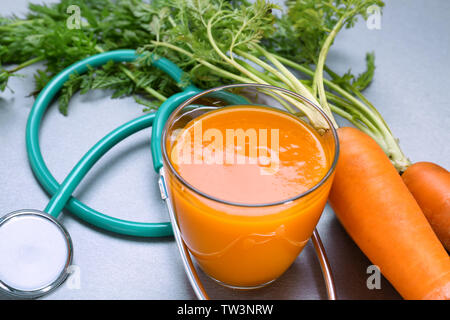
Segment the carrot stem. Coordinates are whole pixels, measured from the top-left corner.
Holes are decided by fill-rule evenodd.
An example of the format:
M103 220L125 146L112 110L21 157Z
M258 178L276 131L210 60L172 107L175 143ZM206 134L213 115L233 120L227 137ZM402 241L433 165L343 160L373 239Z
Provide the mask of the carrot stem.
M370 121L379 131L384 143L380 145L388 156L393 164L400 173L405 171L411 164L410 160L406 157L400 147L396 138L392 135L391 131L382 117L374 107L372 108L348 92L339 85L329 80L324 78L323 82L326 86L340 95L350 103L351 111L358 112L368 121ZM315 74L313 70L292 61L286 58L277 55L278 60L286 65L303 73L311 77ZM352 123L356 125L356 121L349 119ZM337 107L341 107L338 104Z

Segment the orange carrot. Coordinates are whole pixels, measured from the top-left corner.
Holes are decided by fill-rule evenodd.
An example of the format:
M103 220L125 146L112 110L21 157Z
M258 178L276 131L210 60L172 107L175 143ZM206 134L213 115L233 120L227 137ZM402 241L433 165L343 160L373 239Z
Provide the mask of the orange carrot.
M416 201L383 151L374 140L364 133L354 128L345 127L338 130L341 150L329 199L330 203L343 226L371 262L379 267L382 273L405 299L450 299L450 258L429 224Z
M436 164L428 162L419 162L410 166L402 175L403 180L415 198L432 227L446 249L450 251L450 172Z

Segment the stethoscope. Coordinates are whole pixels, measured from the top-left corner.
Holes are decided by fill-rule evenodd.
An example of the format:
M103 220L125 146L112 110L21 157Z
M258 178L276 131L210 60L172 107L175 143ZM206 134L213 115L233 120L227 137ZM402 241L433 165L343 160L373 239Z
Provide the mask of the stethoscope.
M200 280L189 252L182 238L166 187L162 157L161 142L164 126L171 113L184 102L203 92L192 84L185 86L183 91L175 94L162 103L157 112L146 114L128 122L112 131L99 141L80 159L61 184L57 182L45 164L40 148L39 139L39 131L43 117L52 100L72 74L83 74L91 67L98 67L110 61L119 62L132 62L138 57L134 50L116 50L95 55L82 60L66 68L53 78L38 95L29 115L26 131L26 142L28 157L33 173L41 185L52 197L43 211L26 209L13 212L0 218L0 291L21 298L34 298L42 296L54 290L61 285L68 276L73 254L72 238L64 227L57 219L64 208L88 223L111 232L125 235L143 237L161 237L174 235L184 268L197 298L204 300L209 298ZM162 197L168 209L170 222L148 223L129 221L115 218L96 211L71 195L88 172L103 155L120 142L131 135L147 127L152 127L151 148L154 169L159 175L158 182ZM315 229L311 238L320 263L330 301L336 299L335 287L327 257L318 233ZM156 57L152 62L154 66L168 74L181 87L183 71L170 61L161 57ZM243 97L224 91L212 89L232 104L242 104L246 101Z

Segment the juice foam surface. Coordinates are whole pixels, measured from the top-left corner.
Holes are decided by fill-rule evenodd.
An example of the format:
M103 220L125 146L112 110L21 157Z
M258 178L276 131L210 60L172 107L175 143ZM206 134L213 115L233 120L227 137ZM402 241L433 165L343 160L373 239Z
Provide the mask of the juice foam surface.
M181 177L193 187L206 194L225 201L248 204L263 204L290 199L314 187L327 173L327 158L319 136L310 126L300 119L284 112L267 107L253 106L232 106L208 112L189 122L177 135L175 141L169 150L172 164ZM240 144L237 136L244 137ZM227 134L234 138L227 140ZM189 159L185 157L187 152ZM234 132L235 136L229 134Z

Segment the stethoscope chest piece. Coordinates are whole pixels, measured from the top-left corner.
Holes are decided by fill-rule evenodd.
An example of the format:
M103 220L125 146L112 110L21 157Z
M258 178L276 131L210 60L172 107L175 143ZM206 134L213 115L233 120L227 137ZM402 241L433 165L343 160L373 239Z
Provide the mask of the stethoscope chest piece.
M54 218L48 214L37 210L20 210L8 214L0 219L0 290L15 296L23 298L35 298L45 294L59 286L67 277L70 264L73 256L72 241L66 229Z

